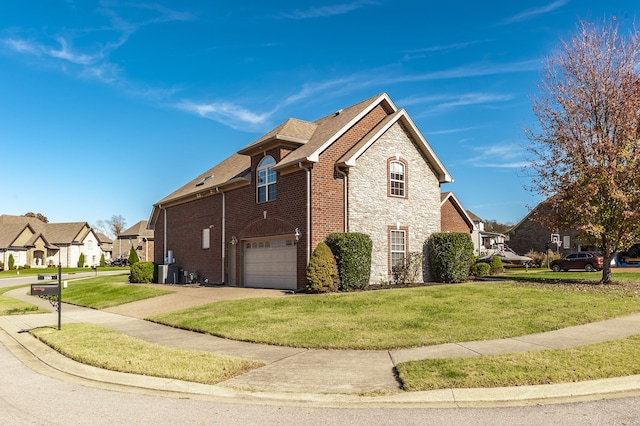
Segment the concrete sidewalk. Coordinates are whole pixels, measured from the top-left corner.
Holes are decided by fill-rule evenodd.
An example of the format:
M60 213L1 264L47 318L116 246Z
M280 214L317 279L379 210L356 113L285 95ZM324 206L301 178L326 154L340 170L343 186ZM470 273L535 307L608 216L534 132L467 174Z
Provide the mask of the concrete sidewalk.
M260 290L222 287L210 288L160 285L174 293L101 311L63 304L62 323L83 322L98 324L137 338L166 346L198 350L262 361L268 365L217 385L210 386L110 372L81 365L54 353L23 330L57 323L57 313L0 317L0 328L5 331L4 342L10 338L29 353L60 371L67 367L70 374L88 379L96 375L99 383L122 384L157 391L184 392L193 394L263 400L309 402L335 404L424 404L446 406L527 403L533 401L557 401L569 398L600 398L606 395L640 395L640 376L577 383L492 389L454 389L425 392L402 392L394 373L394 365L405 361L432 358L464 357L569 347L601 342L640 334L640 314L539 334L508 339L450 344L401 350L383 351L323 350L282 347L233 341L156 324L140 319L151 315L223 300L251 297L287 297L285 292L277 290ZM51 310L49 302L26 294L25 288L9 291L4 294Z

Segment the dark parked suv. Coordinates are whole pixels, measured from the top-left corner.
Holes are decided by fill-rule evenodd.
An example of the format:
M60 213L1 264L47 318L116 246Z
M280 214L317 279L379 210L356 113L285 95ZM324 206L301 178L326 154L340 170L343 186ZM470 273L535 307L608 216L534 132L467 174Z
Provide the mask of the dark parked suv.
M591 272L595 270L602 270L604 261L602 254L595 252L579 252L566 255L563 258L552 261L549 266L555 272L559 272L560 270L567 271L571 269L582 269L587 272Z

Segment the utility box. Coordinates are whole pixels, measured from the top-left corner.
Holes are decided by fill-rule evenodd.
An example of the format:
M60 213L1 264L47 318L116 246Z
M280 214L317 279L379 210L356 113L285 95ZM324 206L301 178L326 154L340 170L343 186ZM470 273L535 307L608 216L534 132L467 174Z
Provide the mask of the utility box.
M168 277L169 265L158 265L158 283L162 284L166 284L167 282Z
M168 266L167 278L166 283L169 284L180 284L180 267L176 265L165 265Z

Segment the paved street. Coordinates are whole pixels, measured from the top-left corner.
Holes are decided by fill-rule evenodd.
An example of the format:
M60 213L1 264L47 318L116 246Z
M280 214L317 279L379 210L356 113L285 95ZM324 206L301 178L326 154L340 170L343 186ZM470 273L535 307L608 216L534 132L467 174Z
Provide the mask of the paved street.
M0 424L18 425L45 424L328 424L548 424L579 425L640 424L640 380L637 376L606 381L547 386L473 390L446 390L428 393L397 392L397 383L390 381L394 358L441 357L448 353L497 351L497 343L470 342L454 348L415 349L415 353L374 351L312 351L233 342L147 323L139 318L159 310L197 305L215 300L252 296L284 297L279 291L227 288L190 288L179 286L174 294L118 307L105 312L64 305L63 323L71 321L95 322L144 339L172 346L186 346L264 360L268 366L216 386L209 386L110 372L75 363L52 351L21 330L55 321L55 314L0 317L0 362L4 369L0 391ZM620 332L627 335L639 332L640 318L633 316L608 323L591 324L587 331L560 330L546 339L543 334L512 339L502 343L510 350L532 350L532 346L580 344L586 338L606 340ZM8 294L46 306L47 302L14 290ZM358 396L359 390L391 390L389 395ZM339 373L350 370L358 372L349 374ZM316 365L315 374L308 366ZM363 363L363 357L374 357Z

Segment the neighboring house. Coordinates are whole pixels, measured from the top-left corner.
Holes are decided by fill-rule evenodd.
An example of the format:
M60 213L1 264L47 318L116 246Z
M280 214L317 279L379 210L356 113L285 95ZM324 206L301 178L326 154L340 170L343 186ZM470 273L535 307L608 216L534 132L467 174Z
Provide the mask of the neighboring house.
M505 243L505 235L498 233L490 232L485 230L485 221L467 209L467 215L471 218L473 225L472 238L474 245L475 254L479 256L487 255L489 251L498 247Z
M113 244L113 252L116 258L128 259L131 246L133 246L138 256L140 261L153 261L154 245L154 231L147 227L148 221L142 220L127 229L117 236Z
M472 234L474 227L474 223L471 217L470 217L452 192L445 192L441 194L441 232L448 232L467 233Z
M544 201L539 204L517 224L507 232L509 240L509 246L519 254L525 254L532 250L538 252L545 252L547 248L561 254L590 249L591 247L584 245L582 241L577 237L579 231L575 230L564 230L552 229L543 225L536 220L536 216L550 214L549 210L550 206L548 202Z
M423 252L423 246L429 235L441 229L440 185L453 180L405 110L397 108L387 94L383 93L312 122L290 119L156 203L150 216L149 227L157 232L158 243L155 247L155 262L173 265L202 280L236 286L303 290L308 260L315 246L333 232L360 232L369 235L373 242L371 282L388 281L393 266L402 263L409 252ZM423 267L423 278L429 279L426 263Z
M102 252L96 234L86 222L62 223L45 223L36 218L21 216L0 215L0 259L7 268L9 255L13 255L15 266L46 267L60 264L64 267L77 267L81 252L85 256L84 266L98 266Z
M103 233L97 231L96 235L98 239L98 242L104 254L105 261L109 261L112 257L113 247L113 240L107 236Z

